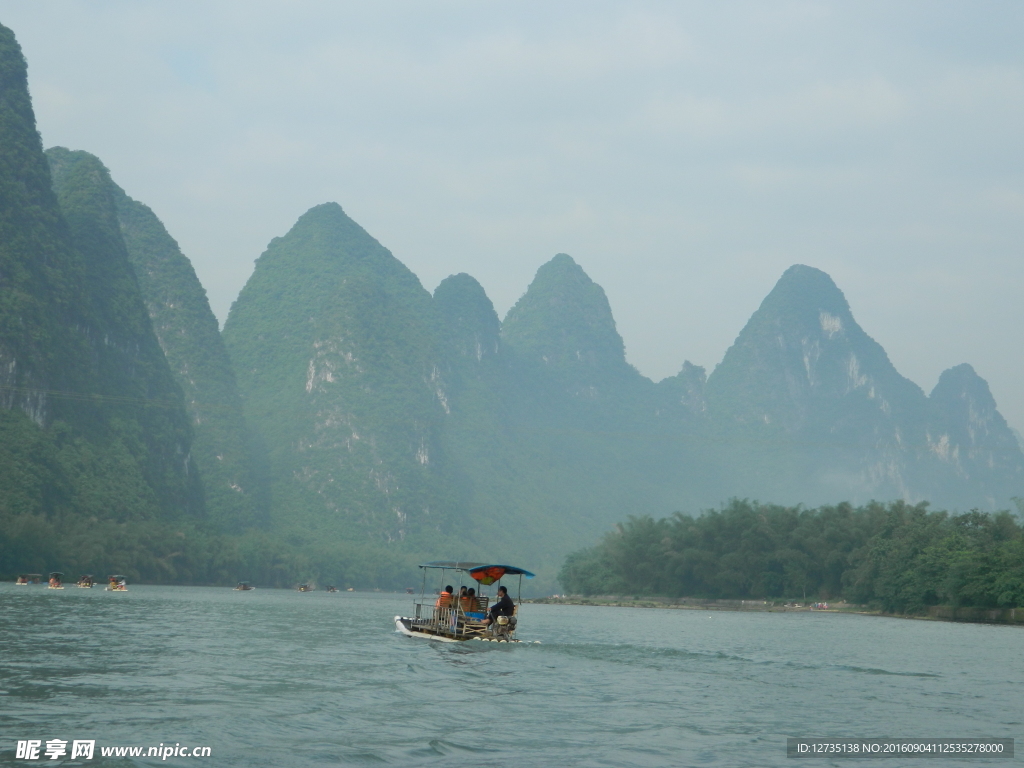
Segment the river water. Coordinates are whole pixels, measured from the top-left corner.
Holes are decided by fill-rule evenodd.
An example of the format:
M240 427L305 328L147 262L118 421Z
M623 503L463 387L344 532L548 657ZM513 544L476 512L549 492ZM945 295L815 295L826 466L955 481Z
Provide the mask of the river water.
M126 593L3 584L0 588L0 765L177 765L298 767L346 765L445 766L794 766L785 756L786 737L1021 737L1024 705L1024 635L1020 628L916 621L824 613L744 613L541 605L523 605L520 626L521 645L440 644L395 634L393 615L409 612L405 595L134 586ZM17 740L95 740L94 759L15 761ZM161 744L211 747L210 758L102 758L100 746ZM796 767L851 763L814 759L795 761ZM966 765L967 761L942 759L938 766ZM1009 760L974 761L969 764L1007 765ZM867 765L892 766L900 761L882 760Z

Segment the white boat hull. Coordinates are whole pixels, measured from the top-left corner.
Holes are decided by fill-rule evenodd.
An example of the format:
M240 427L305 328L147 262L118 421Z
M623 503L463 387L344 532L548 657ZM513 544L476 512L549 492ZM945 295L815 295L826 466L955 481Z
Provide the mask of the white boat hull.
M493 638L483 637L455 638L427 632L418 631L410 625L414 620L407 617L395 616L395 623L397 631L405 636L442 642L456 643L476 641L485 642L508 643L520 643L518 639Z

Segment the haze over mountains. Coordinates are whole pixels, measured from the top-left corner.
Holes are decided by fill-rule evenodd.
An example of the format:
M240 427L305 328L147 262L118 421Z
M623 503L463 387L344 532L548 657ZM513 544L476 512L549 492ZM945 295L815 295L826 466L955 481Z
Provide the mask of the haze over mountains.
M152 210L121 191L97 157L61 148L42 151L27 91L24 62L11 31L0 27L0 490L0 571L45 570L54 558L99 569L110 559L149 578L194 580L243 577L273 581L317 577L350 583L397 585L420 557L481 557L524 562L551 578L566 553L592 541L624 515L696 511L736 496L794 505L897 498L965 509L1006 507L1024 489L1024 456L984 382L966 363L947 369L930 396L895 370L881 346L859 327L841 291L824 272L802 264L787 269L711 376L687 361L676 376L654 383L630 366L605 293L570 255L558 254L545 264L502 322L479 282L464 274L448 277L431 295L411 271L334 203L318 204L269 244L220 332L192 266ZM177 536L212 537L235 553L216 568L181 568L182 547L167 542ZM132 524L154 523L152 540L134 538ZM93 555L75 554L65 535L70 530L78 549L93 541ZM108 542L118 535L127 543L115 551Z

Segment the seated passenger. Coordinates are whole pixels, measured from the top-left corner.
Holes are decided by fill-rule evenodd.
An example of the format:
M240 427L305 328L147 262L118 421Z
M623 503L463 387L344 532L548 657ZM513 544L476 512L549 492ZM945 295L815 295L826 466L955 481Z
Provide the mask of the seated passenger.
M490 609L489 616L484 620L484 624L488 625L496 621L499 616L512 616L515 609L515 604L508 595L507 590L504 586L498 587L498 598L494 605Z
M451 607L453 595L453 588L451 585L447 585L443 591L439 595L435 604L435 608L446 608Z

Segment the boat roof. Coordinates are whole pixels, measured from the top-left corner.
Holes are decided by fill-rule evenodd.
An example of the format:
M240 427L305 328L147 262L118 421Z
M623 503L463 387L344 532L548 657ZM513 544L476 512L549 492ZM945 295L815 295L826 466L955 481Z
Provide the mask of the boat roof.
M433 561L428 563L422 564L418 567L425 568L441 568L467 572L471 574L476 571L478 572L490 569L503 569L505 574L518 575L522 575L528 578L534 578L534 574L520 567L504 564L497 564L482 562L448 561Z

